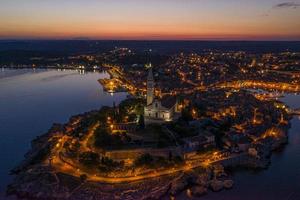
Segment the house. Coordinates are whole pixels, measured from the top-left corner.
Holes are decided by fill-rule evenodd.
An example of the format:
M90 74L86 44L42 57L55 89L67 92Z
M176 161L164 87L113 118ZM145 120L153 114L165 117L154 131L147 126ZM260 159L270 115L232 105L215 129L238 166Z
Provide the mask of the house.
M226 148L232 149L230 150L238 152L243 151L243 152L247 151L250 146L252 141L250 137L244 134L239 133L235 131L230 131L232 132L227 133L226 137L223 137L222 139L223 143L228 147Z
M183 147L184 151L195 151L212 146L215 146L215 139L214 135L208 133L204 133L192 137L184 138L183 141L184 142Z
M205 144L206 144L207 140L204 136L200 135L196 135L198 136L195 136L183 139L184 145L183 147L185 151L195 151L199 150L199 148Z

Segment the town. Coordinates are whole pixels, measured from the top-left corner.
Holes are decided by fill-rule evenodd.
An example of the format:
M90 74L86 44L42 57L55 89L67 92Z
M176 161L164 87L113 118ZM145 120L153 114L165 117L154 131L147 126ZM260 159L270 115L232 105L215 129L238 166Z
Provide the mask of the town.
M209 190L216 191L233 188L234 180L226 174L226 168L243 167L257 169L268 168L271 152L287 143L289 122L293 115L299 115L300 110L290 108L278 100L282 92L300 93L300 72L299 53L287 52L272 54L248 54L244 52L222 52L210 50L199 53L184 53L168 56L154 54L151 49L139 55L129 48L116 48L97 56L93 55L73 57L72 58L85 60L85 64L51 64L47 68L73 68L83 70L105 70L111 78L100 79L99 82L108 93L128 92L128 98L117 105L101 108L71 117L67 124L54 124L48 132L32 141L32 150L26 154L25 161L11 171L16 175L16 180L8 188L8 193L24 197L39 198L33 195L41 195L45 198L59 198L80 199L101 196L105 199L159 199L168 196L172 199L185 190L189 196L200 196L206 194ZM34 67L40 65L35 57L36 64L28 66L10 66L13 67ZM141 63L134 63L135 59Z

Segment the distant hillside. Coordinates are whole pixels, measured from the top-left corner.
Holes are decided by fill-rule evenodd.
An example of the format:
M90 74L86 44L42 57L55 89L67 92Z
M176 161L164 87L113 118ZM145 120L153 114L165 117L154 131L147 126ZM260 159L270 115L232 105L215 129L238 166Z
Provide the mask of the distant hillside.
M11 50L41 51L54 52L58 52L70 54L79 53L88 53L103 52L114 48L115 47L127 47L139 51L144 51L150 49L159 53L177 53L182 51L187 52L198 52L211 49L224 51L245 51L254 53L277 52L289 50L292 51L300 51L300 41L296 42L274 42L270 41L266 42L234 41L106 41L84 40L56 40L30 41L26 40L22 41L4 40L0 41L0 51Z

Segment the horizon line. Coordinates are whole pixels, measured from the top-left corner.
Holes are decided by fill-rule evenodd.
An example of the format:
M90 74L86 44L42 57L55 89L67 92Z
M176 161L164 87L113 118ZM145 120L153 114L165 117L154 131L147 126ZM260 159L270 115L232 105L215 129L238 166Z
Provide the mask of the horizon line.
M96 39L90 38L92 39L86 38L87 39L65 38L0 38L0 41L135 41L133 42L146 41L153 42L160 41L181 42L181 41L186 42L217 42L215 41L223 42L300 42L300 39L290 39L292 40L286 39L269 39L271 40L265 39Z

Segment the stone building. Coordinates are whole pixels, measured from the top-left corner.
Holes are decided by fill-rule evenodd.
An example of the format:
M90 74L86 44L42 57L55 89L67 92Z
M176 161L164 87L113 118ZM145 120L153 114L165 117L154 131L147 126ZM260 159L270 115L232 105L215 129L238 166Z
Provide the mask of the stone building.
M164 121L172 121L174 116L176 104L176 97L172 96L165 96L162 98L156 98L155 96L154 87L155 89L155 84L153 76L152 68L150 68L149 71L147 79L147 104L144 109L145 120L150 119Z

